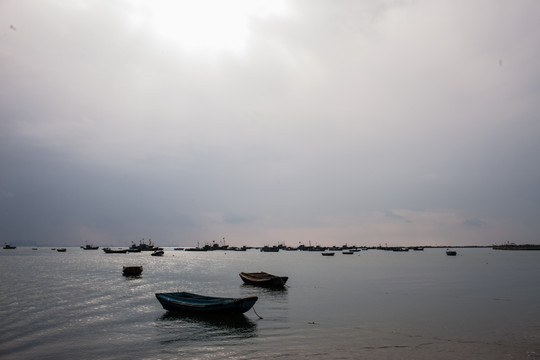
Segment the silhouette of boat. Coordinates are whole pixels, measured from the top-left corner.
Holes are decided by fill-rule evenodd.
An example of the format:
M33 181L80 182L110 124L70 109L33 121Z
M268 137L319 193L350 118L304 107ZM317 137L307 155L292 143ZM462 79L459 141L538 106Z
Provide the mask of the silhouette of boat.
M260 286L267 287L283 287L287 281L289 277L282 276L278 276L264 272L257 272L251 273L241 272L239 275L245 284Z
M123 266L123 275L126 276L140 276L143 270L143 266Z
M195 313L204 314L240 314L244 313L253 307L258 298L255 296L243 298L233 298L213 297L184 292L177 292L173 293L155 293L156 297L164 309L175 312Z

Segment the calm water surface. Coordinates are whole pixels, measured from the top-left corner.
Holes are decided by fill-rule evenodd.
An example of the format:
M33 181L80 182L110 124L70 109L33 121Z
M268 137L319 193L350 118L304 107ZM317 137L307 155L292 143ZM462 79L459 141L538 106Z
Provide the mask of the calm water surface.
M11 359L299 359L540 359L540 251L497 251L489 249L458 249L458 257L447 257L443 248L399 253L371 250L352 255L337 254L333 257L324 257L315 252L294 252L264 253L254 250L243 252L218 251L203 253L166 250L164 257L152 257L149 253L127 254L106 254L101 250L87 251L70 247L64 254L46 248L33 249L19 247L14 250L0 250L0 359ZM174 315L165 311L153 295L157 292L186 291L209 295L233 297L259 296L255 309L235 318L206 318ZM243 285L238 274L242 271L265 271L290 277L287 289L274 291ZM143 275L137 278L122 277L122 265L144 265Z

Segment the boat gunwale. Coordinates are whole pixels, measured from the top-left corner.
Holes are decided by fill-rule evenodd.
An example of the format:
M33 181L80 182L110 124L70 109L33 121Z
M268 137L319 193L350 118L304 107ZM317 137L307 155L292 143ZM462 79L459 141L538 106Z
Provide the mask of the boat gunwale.
M253 296L242 298L217 297L200 295L186 292L180 292L176 293L155 293L156 297L161 298L171 303L182 306L193 307L198 307L202 308L207 307L218 307L240 303L247 301L258 300L258 296Z

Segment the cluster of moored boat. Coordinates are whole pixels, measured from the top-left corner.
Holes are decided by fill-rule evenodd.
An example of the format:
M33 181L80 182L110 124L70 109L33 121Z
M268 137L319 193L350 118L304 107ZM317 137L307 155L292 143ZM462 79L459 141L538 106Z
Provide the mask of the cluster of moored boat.
M244 313L252 308L258 299L257 295L243 298L214 297L184 292L174 292L172 293L155 293L156 297L165 310L175 312L201 314L226 314L228 315ZM288 279L286 276L278 276L263 272L250 273L242 272L239 275L245 284L264 287L271 287L275 288L284 287Z
M152 256L160 256L164 255L164 249L159 247L155 246L150 239L148 245L143 239L137 244L133 243L129 248L111 248L109 247L103 248L103 251L108 254L120 254L133 253L137 253L145 251L152 251Z
M165 310L172 312L199 314L225 314L230 315L237 314L241 314L251 309L258 299L258 296L253 296L241 298L234 298L209 296L185 292L171 292L167 293L156 293L155 296ZM288 276L278 276L264 272L255 272L251 273L245 272L241 272L239 276L245 284L270 288L283 288L288 280ZM143 271L143 266L123 266L123 276L136 277L141 275Z

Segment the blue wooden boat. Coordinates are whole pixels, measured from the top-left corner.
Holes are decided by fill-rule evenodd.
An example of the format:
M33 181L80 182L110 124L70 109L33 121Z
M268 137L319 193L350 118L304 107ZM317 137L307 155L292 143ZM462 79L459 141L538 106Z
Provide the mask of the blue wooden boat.
M232 298L214 297L206 296L185 292L176 292L174 293L156 293L155 295L158 300L165 309L169 311L202 314L240 314L244 313L253 307L258 298L255 296L243 298Z

